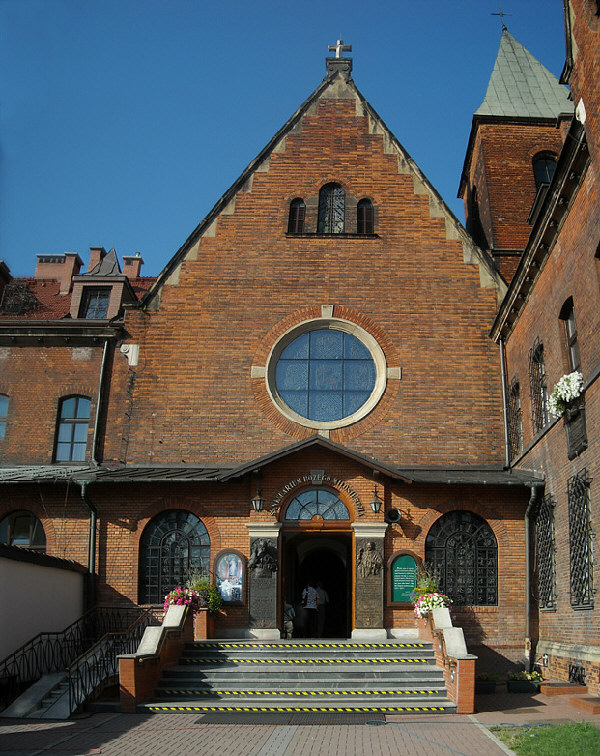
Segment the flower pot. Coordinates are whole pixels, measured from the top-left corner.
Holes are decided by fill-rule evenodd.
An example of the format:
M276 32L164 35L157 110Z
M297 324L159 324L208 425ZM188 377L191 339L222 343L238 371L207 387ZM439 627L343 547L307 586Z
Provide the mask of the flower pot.
M507 686L508 692L519 693L537 693L539 690L540 681L518 680L507 680Z
M204 640L213 637L214 622L214 618L211 612L206 608L202 608L194 614L194 640Z
M492 694L496 692L496 684L497 684L495 680L476 680L475 685L475 694Z

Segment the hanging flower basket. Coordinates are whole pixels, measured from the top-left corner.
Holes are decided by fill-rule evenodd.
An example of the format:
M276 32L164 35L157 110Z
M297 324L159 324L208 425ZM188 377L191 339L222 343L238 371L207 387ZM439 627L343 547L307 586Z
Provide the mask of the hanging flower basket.
M580 396L583 392L584 383L582 374L577 371L563 375L556 384L549 398L548 404L550 411L555 418L563 416L570 408L571 403Z

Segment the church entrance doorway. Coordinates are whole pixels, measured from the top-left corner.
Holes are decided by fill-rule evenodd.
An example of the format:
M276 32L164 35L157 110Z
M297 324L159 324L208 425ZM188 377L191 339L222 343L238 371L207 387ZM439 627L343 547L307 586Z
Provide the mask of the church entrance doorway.
M329 602L319 618L317 636L323 638L348 638L351 634L352 598L352 583L351 534L341 533L316 534L311 533L286 533L283 537L282 595L286 601L294 605L296 613L294 637L299 638L308 637L307 611L301 607L301 593L309 580L316 585L320 581L329 598Z

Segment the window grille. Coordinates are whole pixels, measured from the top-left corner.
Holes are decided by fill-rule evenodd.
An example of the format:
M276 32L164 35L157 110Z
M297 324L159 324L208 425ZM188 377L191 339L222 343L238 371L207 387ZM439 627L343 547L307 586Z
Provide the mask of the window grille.
M535 434L543 429L549 422L548 393L544 357L543 345L537 338L529 353L529 367L530 393L532 412L532 421Z
M162 604L166 595L177 586L183 586L191 572L202 572L209 576L210 539L206 528L200 519L192 513L184 510L168 510L155 517L145 528L140 541L139 602L143 604Z
M508 432L509 456L511 460L517 457L521 452L523 448L523 438L522 411L520 393L520 385L518 379L514 378L511 384L508 399Z
M331 234L344 233L345 213L345 193L343 188L339 184L331 183L322 187L319 194L318 227L318 232L323 234L327 233Z
M323 488L306 490L294 497L287 508L285 516L285 520L310 520L314 518L326 520L349 520L350 516L347 508L344 504L334 493Z
M306 207L304 201L300 198L296 198L290 203L290 207L288 225L288 233L295 234L299 234L304 232L305 213Z
M555 546L554 514L555 502L553 495L549 494L542 498L536 514L535 523L535 545L538 598L538 604L541 609L556 609L556 599Z
M586 609L594 607L592 537L590 506L590 483L586 468L568 480L567 489L568 495L569 537L570 561L570 591L571 605L577 609Z
M440 576L440 589L452 599L455 605L498 605L498 550L496 538L490 526L480 517L472 512L459 510L444 515L434 523L427 536L425 547L425 559L432 564Z
M370 200L366 199L363 199L358 202L357 209L357 234L374 234L374 209Z

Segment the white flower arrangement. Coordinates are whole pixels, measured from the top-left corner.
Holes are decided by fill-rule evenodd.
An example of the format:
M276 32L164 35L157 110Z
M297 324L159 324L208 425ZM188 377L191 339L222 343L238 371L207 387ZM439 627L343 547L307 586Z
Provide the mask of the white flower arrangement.
M553 416L557 418L563 415L569 403L573 400L580 396L583 390L584 383L582 374L576 371L569 374L563 375L556 384L549 399L549 409Z
M444 594L436 592L436 593L423 594L417 600L414 607L414 613L417 618L422 618L429 614L434 608L439 608L448 607L452 604L452 600Z

